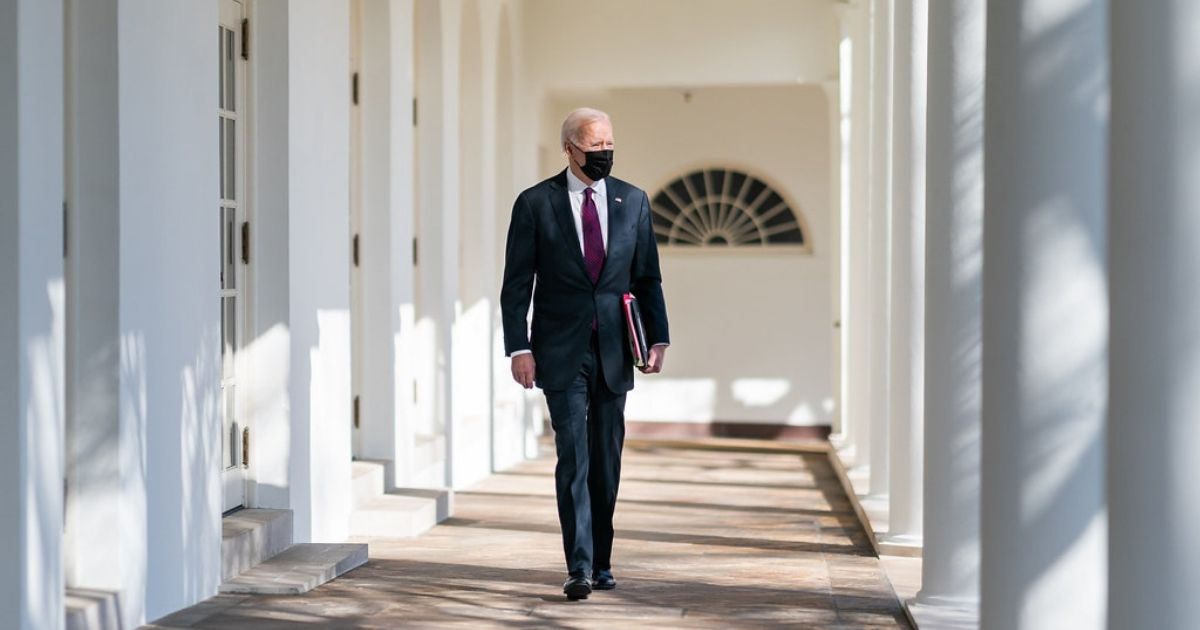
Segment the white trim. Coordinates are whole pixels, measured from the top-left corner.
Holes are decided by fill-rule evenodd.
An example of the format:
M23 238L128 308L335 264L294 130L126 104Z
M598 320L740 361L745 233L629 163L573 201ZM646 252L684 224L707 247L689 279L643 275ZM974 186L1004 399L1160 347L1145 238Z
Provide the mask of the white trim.
M218 24L234 33L234 110L225 110L223 102L218 105L218 119L235 120L234 199L225 199L223 189L218 196L218 208L234 210L233 231L234 289L219 288L221 318L224 322L224 297L236 298L233 376L228 379L222 372L220 385L222 391L231 384L234 388L233 402L236 433L231 435L224 419L225 403L223 393L220 399L222 424L220 433L222 441L231 439L230 452L234 465L230 466L222 448L222 511L250 505L247 483L250 473L242 464L245 458L241 436L250 425L247 411L246 378L248 368L244 351L249 316L247 310L248 297L251 293L247 285L249 275L240 255L243 247L241 225L248 220L249 174L247 155L247 122L252 119L248 114L248 82L246 60L242 58L242 21L246 15L246 6L239 0L221 0ZM224 215L219 215L222 225L222 240L224 244ZM224 165L222 161L222 171L220 179L224 178ZM225 158L222 150L219 159Z

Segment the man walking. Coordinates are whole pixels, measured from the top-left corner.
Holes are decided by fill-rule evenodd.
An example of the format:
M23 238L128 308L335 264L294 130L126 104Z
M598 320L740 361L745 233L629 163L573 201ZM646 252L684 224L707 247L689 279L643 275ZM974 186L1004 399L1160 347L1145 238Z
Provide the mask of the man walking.
M594 588L605 591L616 587L611 565L614 514L624 436L625 394L633 388L632 355L627 339L622 310L622 295L632 291L640 304L650 351L643 373L660 373L669 341L668 325L648 195L644 191L609 175L613 162L613 129L608 115L598 110L585 108L572 111L563 122L560 139L569 165L563 172L522 192L515 201L508 233L501 303L506 353L511 357L513 379L527 389L536 385L544 391L555 435L557 455L556 492L568 578L562 590L571 600L586 599ZM532 297L533 309L531 333L526 321Z

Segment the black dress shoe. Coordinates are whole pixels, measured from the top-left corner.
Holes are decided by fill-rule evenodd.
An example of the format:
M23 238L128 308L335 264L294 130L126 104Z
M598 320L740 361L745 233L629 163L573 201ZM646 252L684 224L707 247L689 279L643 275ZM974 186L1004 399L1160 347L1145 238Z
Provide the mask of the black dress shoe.
M573 576L564 583L563 591L567 596L569 600L576 600L587 599L592 590L591 584L587 578L583 576Z
M611 572L612 571L605 570L603 571L599 571L593 574L593 588L596 590L611 590L616 588L617 584Z

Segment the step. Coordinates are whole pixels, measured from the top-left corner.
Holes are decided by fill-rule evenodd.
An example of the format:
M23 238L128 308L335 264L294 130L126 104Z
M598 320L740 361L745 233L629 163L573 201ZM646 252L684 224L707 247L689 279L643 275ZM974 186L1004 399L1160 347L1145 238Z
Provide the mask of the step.
M117 592L97 589L75 588L65 588L65 630L120 630L122 626L118 596Z
M437 487L443 485L446 479L446 462L445 437L440 434L416 434L413 438L413 448L408 469L408 487Z
M386 463L368 460L357 460L352 463L352 509L356 509L383 495L385 491L385 485Z
M276 555L291 546L293 528L291 511L270 509L242 509L222 519L222 544L221 548L222 570L221 577L224 582Z
M446 442L444 434L417 434L413 436L412 466L415 470L435 466L444 466L446 455Z
M305 593L366 563L368 559L368 545L355 543L335 544L308 543L295 545L220 585L219 592L230 594L296 595Z
M360 538L408 538L420 535L452 514L452 492L446 489L397 489L367 502L352 513L350 521L350 536Z

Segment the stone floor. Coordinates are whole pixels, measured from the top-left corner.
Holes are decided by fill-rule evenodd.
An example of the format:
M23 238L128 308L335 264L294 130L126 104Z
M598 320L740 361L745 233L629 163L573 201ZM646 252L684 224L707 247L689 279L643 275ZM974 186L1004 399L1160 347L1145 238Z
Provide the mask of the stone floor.
M565 577L555 510L552 455L531 461L456 495L456 515L417 539L370 540L370 562L340 578L300 597L220 596L158 622L153 628L255 629L294 628L507 627L520 626L553 628L664 627L740 628L757 627L858 628L908 628L903 611L823 453L712 449L633 443L627 445L618 511L614 570L620 587L579 602L568 602L559 590Z

